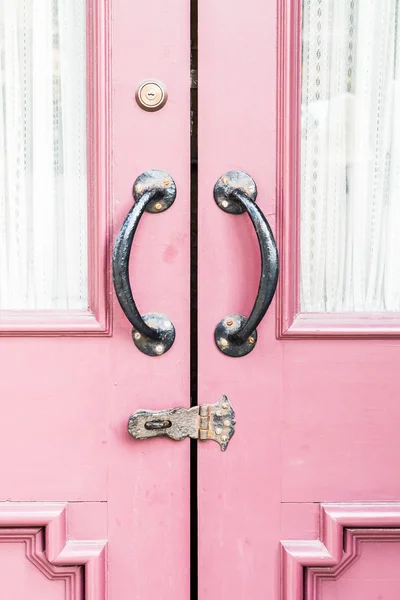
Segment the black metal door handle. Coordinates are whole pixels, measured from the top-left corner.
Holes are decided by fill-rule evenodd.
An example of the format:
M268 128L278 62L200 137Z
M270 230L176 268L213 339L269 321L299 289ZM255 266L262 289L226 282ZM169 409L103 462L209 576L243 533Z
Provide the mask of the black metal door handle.
M214 189L214 198L219 207L224 211L233 214L240 214L246 211L254 226L259 244L261 256L261 274L258 292L253 308L248 318L238 314L229 315L220 321L215 330L215 340L218 347L224 354L234 357L244 356L253 350L257 341L257 333L256 329L267 311L275 293L278 279L279 265L277 247L272 231L266 218L256 204L257 191L256 184L250 176L240 171L230 171L223 175L216 183Z
M176 197L176 186L174 181L168 173L160 170L150 170L141 174L136 180L133 187L133 196L136 202L129 212L122 226L115 242L112 259L114 288L119 302L127 318L133 326L132 333L133 341L140 351L150 356L158 356L163 354L171 348L175 338L175 329L170 319L165 315L158 313L148 313L141 316L138 310L132 293L129 276L129 260L134 236L140 220L144 212L155 213L160 213L168 209L173 203Z

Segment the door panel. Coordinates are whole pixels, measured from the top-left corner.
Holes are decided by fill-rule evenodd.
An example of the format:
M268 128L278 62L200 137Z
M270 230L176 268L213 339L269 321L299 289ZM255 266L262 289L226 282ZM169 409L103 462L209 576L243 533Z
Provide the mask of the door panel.
M84 592L83 577L83 568L75 566L62 568L53 566L43 555L44 539L44 531L40 529L21 529L7 529L5 534L0 535L0 573L3 589L8 590L15 600L24 600L28 588L32 597L42 598L46 600L72 600L72 598L81 598Z
M189 404L189 202L189 146L190 124L189 89L190 28L188 3L178 0L173 7L157 0L144 3L116 0L110 2L88 1L88 47L94 62L88 67L89 113L95 113L96 135L88 137L88 161L96 157L89 179L89 236L97 250L89 261L89 277L93 283L93 295L85 313L101 324L98 331L78 324L87 317L76 313L69 321L60 312L41 312L40 337L20 326L17 337L3 336L0 340L1 379L0 394L3 404L0 450L5 458L0 469L0 500L30 504L26 514L13 517L12 527L42 527L48 537L55 532L55 550L49 560L62 565L87 563L85 577L89 581L94 573L103 573L85 593L84 600L98 600L106 591L104 581L106 565L77 558L88 546L77 544L77 555L63 550L63 526L70 528L72 540L100 541L108 547L109 598L156 598L186 599L188 595L189 557L189 444L175 445L163 439L145 443L134 442L127 432L128 416L138 408L156 409ZM160 215L145 214L139 227L132 251L130 277L140 312L159 311L169 315L177 331L175 343L166 355L152 359L138 351L131 339L131 327L111 292L111 246L133 202L132 184L142 172L153 167L168 171L176 182L178 192L173 208ZM141 110L135 102L136 85L151 76L166 83L170 99L161 112L151 113ZM74 525L75 503L106 506L107 511L92 509L81 526ZM60 502L60 516L41 520L31 515L45 503ZM45 330L48 320L56 324L50 332ZM35 319L25 314L15 318Z
M199 597L203 600L217 597L298 599L365 596L369 561L375 562L370 592L395 599L397 583L387 573L397 553L391 535L397 525L399 486L396 471L399 380L396 365L400 357L397 340L398 313L325 313L302 313L300 298L300 137L301 1L264 2L255 0L217 4L206 0L199 7L199 327L199 402L219 391L228 395L236 412L236 433L222 461L205 445L199 447ZM236 313L248 316L256 297L260 270L259 248L247 215L229 215L219 209L213 200L213 187L218 178L234 168L251 174L258 188L257 204L267 217L277 237L281 269L279 291L260 326L254 350L242 358L229 358L217 349L213 337L215 326L225 315ZM326 583L328 565L338 577L344 568L347 550L354 541L354 557L361 555L353 578ZM363 530L380 526L382 539L363 538ZM323 7L344 6L341 2L318 2ZM377 550L384 546L385 568Z
M282 432L282 500L290 502L299 501L337 501L368 500L372 501L397 500L399 493L399 483L393 475L393 458L398 452L396 426L399 416L397 398L400 382L397 376L398 348L395 342L366 341L362 342L344 340L338 343L325 341L303 341L301 349L302 354L300 362L298 343L285 342L283 369L285 376L283 385Z
M398 527L400 513L398 503L354 503L349 503L313 505L315 509L303 511L309 505L299 503L291 506L290 512L285 510L288 505L282 504L282 514L293 518L297 511L297 524L293 520L291 525L296 532L295 539L281 542L281 600L306 600L325 596L325 594L358 597L375 593L378 597L385 593L390 598L396 598L398 587L397 572L393 571L399 532ZM299 535L301 526L299 518L301 514L311 516L311 512L318 516L318 540L308 529L304 528L304 536Z
M199 598L279 598L278 556L281 478L278 463L280 454L281 370L282 345L274 338L274 305L270 308L258 332L258 342L253 352L241 358L230 358L219 352L214 341L214 328L223 317L235 313L248 315L256 298L260 268L259 250L254 230L246 215L230 215L220 210L213 199L214 184L225 172L235 169L249 172L258 186L257 203L275 230L275 104L276 16L275 3L254 0L228 3L204 0L199 5L199 401L205 402L217 393L226 393L236 411L236 432L224 456L219 456L215 448L205 444L199 447Z

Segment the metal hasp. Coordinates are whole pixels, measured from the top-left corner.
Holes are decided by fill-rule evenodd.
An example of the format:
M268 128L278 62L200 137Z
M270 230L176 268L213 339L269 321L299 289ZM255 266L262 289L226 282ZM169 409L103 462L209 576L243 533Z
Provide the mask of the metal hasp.
M175 330L173 324L166 315L158 313L147 313L141 317L133 297L129 277L129 261L134 236L141 218L144 212L155 214L164 212L172 205L176 197L176 184L170 175L164 171L154 169L142 173L136 180L133 187L134 205L129 212L118 235L114 246L112 263L114 288L119 302L127 318L133 326L132 337L137 348L142 352L150 356L159 356L167 352L171 347L175 338Z
M223 175L216 183L214 189L214 198L219 207L225 212L236 215L246 212L253 223L259 244L261 256L261 276L257 296L252 310L248 318L238 314L229 315L219 322L215 331L215 341L217 346L222 353L232 357L241 357L251 352L257 343L257 333L256 329L267 311L276 291L279 269L277 246L269 224L262 212L256 205L257 189L254 180L246 173L239 171L230 171Z
M219 444L222 451L225 451L235 431L235 413L227 397L224 394L216 404L205 404L187 409L183 408L174 408L161 411L154 411L140 410L131 415L128 422L128 431L133 438L140 440L150 439L154 437L167 436L176 441L180 441L188 437L202 441L213 440Z

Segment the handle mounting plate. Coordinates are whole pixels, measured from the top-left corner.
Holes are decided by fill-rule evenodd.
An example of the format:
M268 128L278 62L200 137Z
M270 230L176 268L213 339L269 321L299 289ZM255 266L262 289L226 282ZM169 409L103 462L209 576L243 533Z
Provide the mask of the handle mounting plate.
M256 202L257 194L257 189L256 184L252 178L247 173L239 171L229 171L219 178L214 187L214 199L218 206L225 212L232 214L241 214L245 212L245 207L233 197L233 192L240 191L244 193L254 202Z
M176 184L170 175L166 171L155 169L145 171L145 172L138 176L133 186L133 195L136 203L141 199L144 194L154 191L155 195L148 203L145 208L145 211L154 214L163 212L169 208L174 203L176 196Z
M237 340L235 338L235 333L243 328L248 319L242 315L238 314L234 314L226 317L217 324L214 335L216 344L222 353L232 357L241 357L250 353L254 348L257 342L257 332L255 329L245 341Z
M174 326L170 320L166 315L159 313L148 313L141 316L144 322L144 323L157 333L157 339L151 339L145 335L136 330L134 326L132 329L132 338L135 345L140 351L149 356L160 356L170 349L175 339L175 330Z

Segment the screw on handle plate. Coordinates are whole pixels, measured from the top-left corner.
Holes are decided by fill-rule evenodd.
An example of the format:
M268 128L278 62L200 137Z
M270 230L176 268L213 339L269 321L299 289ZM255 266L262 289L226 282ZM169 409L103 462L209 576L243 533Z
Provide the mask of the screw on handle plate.
M216 404L205 404L187 409L183 408L175 408L159 411L140 410L131 415L128 422L128 431L133 438L143 440L155 437L166 436L176 441L180 441L188 437L202 441L213 440L219 444L222 451L225 451L235 431L235 413L227 397L224 394Z

